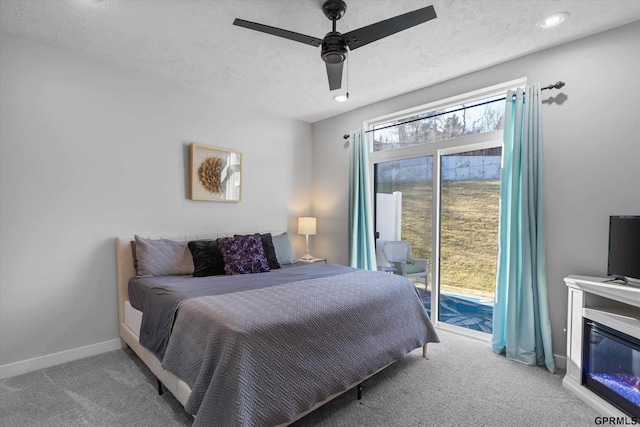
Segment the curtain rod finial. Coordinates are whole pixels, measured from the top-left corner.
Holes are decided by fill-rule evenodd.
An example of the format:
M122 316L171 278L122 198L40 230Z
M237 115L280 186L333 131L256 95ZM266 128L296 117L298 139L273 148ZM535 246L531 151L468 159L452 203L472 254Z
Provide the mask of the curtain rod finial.
M559 89L565 86L565 82L561 81L559 81L554 84L551 84L545 87L541 88L541 90L554 89Z
M343 136L343 140L344 138L345 140L349 138L349 135L348 134L344 134Z

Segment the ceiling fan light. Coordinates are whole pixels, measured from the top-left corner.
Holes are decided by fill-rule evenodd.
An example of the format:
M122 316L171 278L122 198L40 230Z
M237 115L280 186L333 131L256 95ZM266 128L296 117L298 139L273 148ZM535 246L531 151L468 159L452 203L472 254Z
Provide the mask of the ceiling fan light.
M567 12L559 12L548 16L538 23L539 28L551 28L559 25L567 19L569 15Z
M338 52L329 52L322 57L325 62L331 64L338 64L342 62L346 59L346 55L343 54Z
M321 47L321 56L324 61L329 64L338 64L344 62L347 56L347 48L341 34L336 32L331 32L326 35Z

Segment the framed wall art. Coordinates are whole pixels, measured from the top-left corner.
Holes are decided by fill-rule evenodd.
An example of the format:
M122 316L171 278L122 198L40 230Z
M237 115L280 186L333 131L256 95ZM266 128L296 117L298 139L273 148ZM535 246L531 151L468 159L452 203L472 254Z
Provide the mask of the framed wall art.
M239 152L205 145L192 143L190 147L190 200L241 202L241 188L242 154Z

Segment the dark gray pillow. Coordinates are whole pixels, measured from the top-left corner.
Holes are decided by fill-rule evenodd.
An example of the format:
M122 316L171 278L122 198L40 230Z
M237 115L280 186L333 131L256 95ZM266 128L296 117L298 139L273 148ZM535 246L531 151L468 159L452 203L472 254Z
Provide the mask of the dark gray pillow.
M193 260L186 241L175 241L164 239L146 239L136 235L135 238L136 256L138 266L137 277L150 277L193 274L194 270Z
M225 275L224 260L223 255L215 240L199 240L195 241L191 241L187 244L192 255L194 266L193 277L200 277L220 275Z
M132 251L133 262L135 271L137 276L138 268L138 263L136 253L135 240L134 240L130 242Z
M294 262L292 245L288 236L287 231L279 235L272 236L272 240L273 244L279 264L283 265L287 264L291 264Z
M264 233L266 234L261 234L261 238L263 247L269 266L271 270L281 268L277 258L276 252L274 247L271 233Z

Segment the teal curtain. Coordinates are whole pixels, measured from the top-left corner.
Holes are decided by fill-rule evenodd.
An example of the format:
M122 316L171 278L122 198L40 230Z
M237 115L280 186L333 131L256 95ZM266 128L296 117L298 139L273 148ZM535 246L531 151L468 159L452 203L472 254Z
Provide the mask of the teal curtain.
M356 131L351 131L349 140L350 154L349 185L349 254L350 266L362 269L371 270L377 270L376 261L373 216L372 210L369 159L369 149L364 128Z
M503 162L500 192L499 248L493 323L492 348L497 353L505 352L507 358L529 365L545 365L550 372L555 373L547 297L545 252L543 140L542 135L540 85L536 83L530 87L507 92L504 131Z

